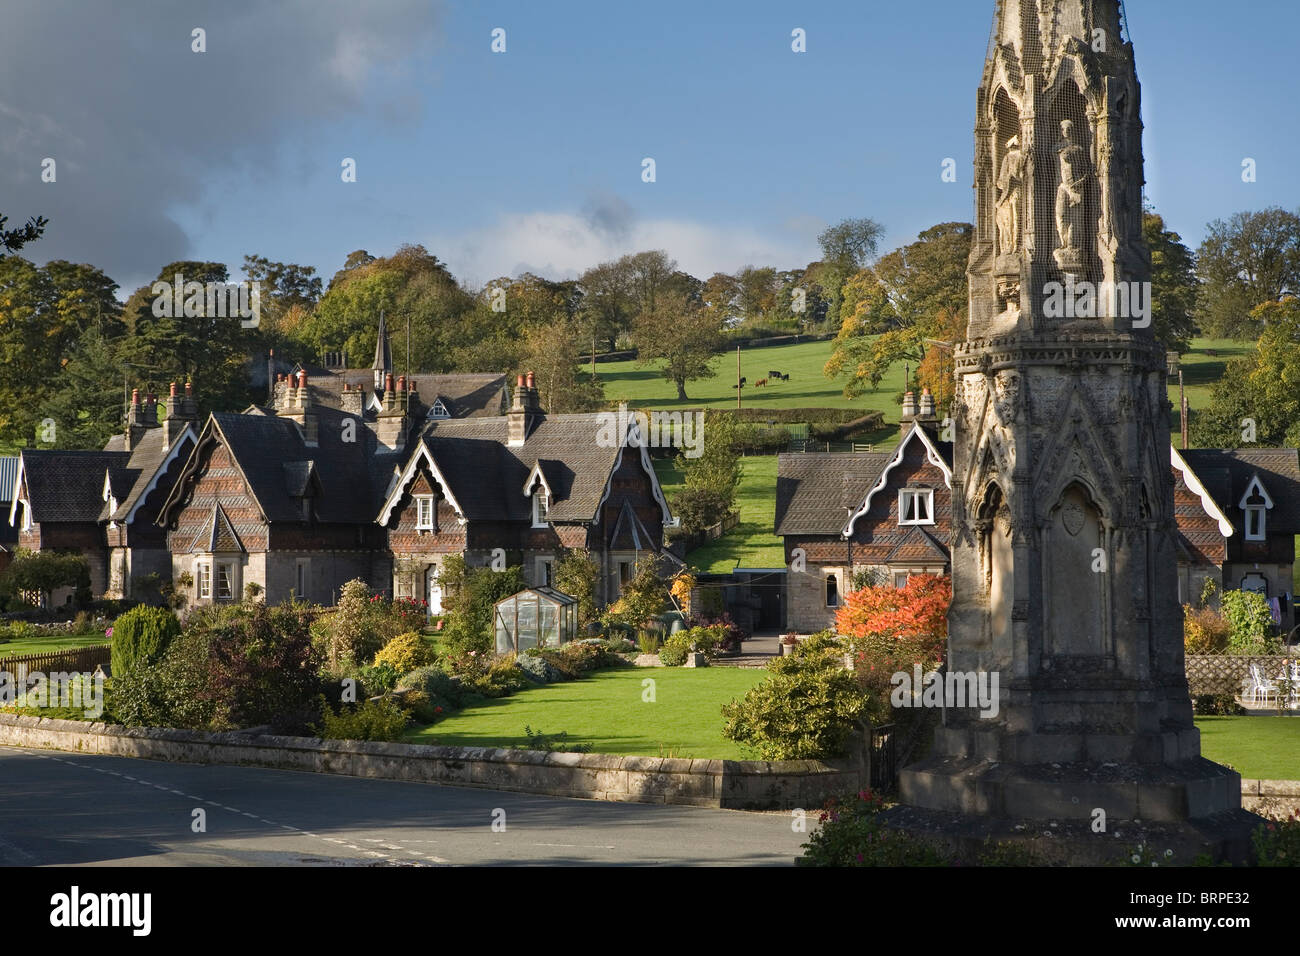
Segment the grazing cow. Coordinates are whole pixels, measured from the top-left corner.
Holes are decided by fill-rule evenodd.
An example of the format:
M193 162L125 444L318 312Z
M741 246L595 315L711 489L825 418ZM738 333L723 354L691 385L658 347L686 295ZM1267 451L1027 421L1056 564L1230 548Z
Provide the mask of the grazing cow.
M767 378L756 380L755 387L764 387L769 383Z
M778 370L769 370L768 377L772 379L780 379L783 377L781 372Z
M782 382L783 381L789 381L790 377L789 373L781 375Z
M737 388L742 388L747 384L747 379L743 376L740 380L738 385L734 385L730 386L734 389Z

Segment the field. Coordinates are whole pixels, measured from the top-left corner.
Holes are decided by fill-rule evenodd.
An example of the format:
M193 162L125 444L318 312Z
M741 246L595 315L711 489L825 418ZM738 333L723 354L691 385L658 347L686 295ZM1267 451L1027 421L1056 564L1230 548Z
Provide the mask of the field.
M848 407L882 411L886 425L877 433L854 440L874 443L877 450L888 450L897 443L899 408L896 400L904 381L904 363L896 364L877 390L852 401L842 395L843 380L828 380L821 371L831 353L832 341L823 341L741 351L741 372L751 383L775 368L791 375L791 381L761 388L746 387L742 401L746 407ZM745 472L737 496L742 523L720 539L689 553L688 561L700 571L725 573L737 568L779 568L784 562L781 540L773 534L776 480L776 456L746 457ZM662 378L657 368L638 366L635 361L597 365L607 398L642 407L735 407L735 352L716 357L712 366L720 371L717 378L688 383L689 402L677 401L672 385ZM1255 347L1251 343L1229 340L1197 339L1181 361L1189 405L1194 409L1208 405L1212 387L1230 360L1246 355ZM660 460L655 465L666 494L670 496L680 487L681 476L671 462ZM1178 384L1175 376L1169 391L1174 407L1173 436L1176 443L1180 425L1178 417ZM1296 566L1296 586L1300 589L1300 565Z
M722 738L721 705L743 694L767 676L766 671L731 668L630 668L597 671L580 680L526 689L510 697L490 700L406 735L409 743L528 749L525 727L553 738L564 732L568 744L588 745L594 753L709 759L751 759L739 744ZM644 679L654 679L654 702L644 702Z
M691 552L688 560L697 570L713 573L728 573L738 568L779 568L784 566L783 543L774 533L777 456L747 456L743 460L743 472L736 499L740 514L740 524L728 534ZM672 460L655 460L656 472L666 495L670 496L681 488L682 477Z

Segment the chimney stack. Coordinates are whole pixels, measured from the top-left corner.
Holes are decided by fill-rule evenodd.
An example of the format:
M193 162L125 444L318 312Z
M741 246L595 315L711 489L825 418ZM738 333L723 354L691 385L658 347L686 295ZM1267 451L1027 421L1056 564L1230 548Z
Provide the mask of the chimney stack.
M540 415L540 408L536 390L534 374L530 371L525 375L518 376L513 403L507 415L507 444L511 447L522 447Z
M139 389L132 389L131 405L128 410L124 439L125 450L130 451L135 449L147 431L158 426L156 394L147 394L142 401Z
M290 376L287 385L285 406L277 410L280 415L293 421L298 424L305 445L315 448L318 444L318 418L313 405L308 384L308 377L305 370L300 370L296 377L296 388L294 384L294 376Z
M197 423L197 407L193 395L191 382L186 382L184 396L179 393L177 382L170 382L169 394L166 405L166 418L163 424L163 441L165 450L170 450L183 434L187 427Z

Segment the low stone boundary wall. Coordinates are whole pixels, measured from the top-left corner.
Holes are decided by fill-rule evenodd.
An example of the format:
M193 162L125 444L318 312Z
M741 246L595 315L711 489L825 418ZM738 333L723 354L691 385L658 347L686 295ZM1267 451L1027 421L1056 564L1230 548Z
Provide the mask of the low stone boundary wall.
M1300 781L1278 780L1256 780L1242 778L1242 805L1244 809L1275 819L1287 818L1300 811Z
M229 733L217 734L167 729L129 728L113 725L0 714L0 745L193 763L249 766L623 802L655 803L746 810L778 810L819 807L829 795L863 789L870 775L864 762L851 760L770 762L685 759L452 747Z

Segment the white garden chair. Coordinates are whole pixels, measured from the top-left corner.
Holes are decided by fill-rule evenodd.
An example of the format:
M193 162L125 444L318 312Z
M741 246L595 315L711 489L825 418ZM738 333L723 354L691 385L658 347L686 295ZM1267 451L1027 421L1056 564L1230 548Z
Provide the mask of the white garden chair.
M1278 687L1275 681L1265 678L1260 671L1258 664L1252 663L1249 667L1249 676L1250 682L1247 693L1254 702L1267 702L1270 697L1276 697L1278 693Z

